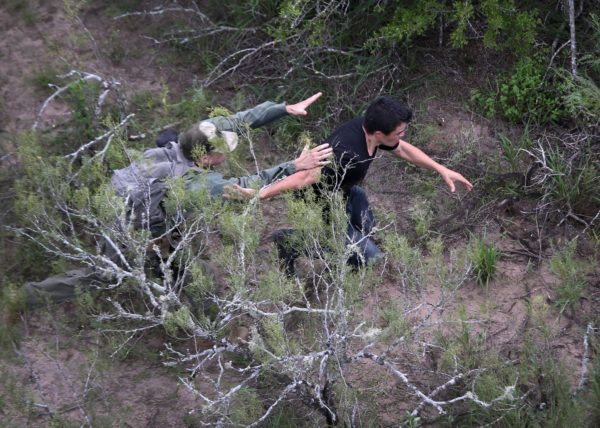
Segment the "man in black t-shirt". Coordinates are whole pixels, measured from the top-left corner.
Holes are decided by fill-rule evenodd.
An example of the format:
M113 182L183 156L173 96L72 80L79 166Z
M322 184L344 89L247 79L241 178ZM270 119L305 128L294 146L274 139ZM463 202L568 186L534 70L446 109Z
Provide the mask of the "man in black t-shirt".
M408 106L389 96L383 96L378 98L368 107L364 117L357 117L339 127L325 140L333 149L335 163L323 169L323 181L322 186L335 191L341 190L346 198L346 212L349 218L347 244L354 244L359 251L349 259L349 263L356 265L374 262L382 256L381 252L370 236L374 223L366 194L359 185L365 177L371 163L379 149L390 152L396 156L414 164L438 172L449 188L451 192L455 192L455 183L460 183L469 191L473 188L472 184L460 174L436 162L422 151L402 139L412 118L412 111ZM281 256L286 262L286 269L290 274L293 270L293 261L298 254L287 245L292 230L279 230L273 236Z

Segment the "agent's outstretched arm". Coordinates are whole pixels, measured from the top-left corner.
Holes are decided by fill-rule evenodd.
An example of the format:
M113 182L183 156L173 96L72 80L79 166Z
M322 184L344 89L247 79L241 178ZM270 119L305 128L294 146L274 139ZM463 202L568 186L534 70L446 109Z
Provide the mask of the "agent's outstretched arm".
M300 116L304 116L308 115L307 108L319 98L323 94L319 92L306 99L294 104L288 105L284 103L277 104L268 100L250 109L238 112L230 116L219 116L204 120L215 125L219 131L239 132L243 132L246 126L253 128L261 127L287 115Z
M258 196L261 200L271 198L285 192L302 188L313 184L319 181L320 177L320 168L313 168L315 169L301 171L293 174L266 186L258 190ZM231 200L248 200L255 196L257 192L256 189L240 187L237 183L224 188L224 193L223 198Z

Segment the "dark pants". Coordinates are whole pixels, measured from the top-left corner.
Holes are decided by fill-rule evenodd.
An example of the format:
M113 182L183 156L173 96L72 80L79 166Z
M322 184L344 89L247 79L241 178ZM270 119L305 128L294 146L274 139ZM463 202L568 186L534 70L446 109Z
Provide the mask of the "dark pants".
M347 260L348 264L356 267L373 262L382 257L382 252L369 235L370 235L375 224L373 213L369 207L369 203L365 191L360 187L354 184L346 195L346 213L349 219L347 230L346 245L354 245L358 249ZM294 246L294 240L295 231L292 229L281 229L274 232L272 237L277 246L279 257L283 263L287 274L294 275L294 263L296 258L300 256L300 252Z
M366 193L361 187L354 185L348 193L346 205L346 213L349 218L346 245L357 245L358 249L349 259L348 263L354 266L358 266L364 263L367 264L382 256L382 254L379 248L370 236L375 225L374 217L369 205Z

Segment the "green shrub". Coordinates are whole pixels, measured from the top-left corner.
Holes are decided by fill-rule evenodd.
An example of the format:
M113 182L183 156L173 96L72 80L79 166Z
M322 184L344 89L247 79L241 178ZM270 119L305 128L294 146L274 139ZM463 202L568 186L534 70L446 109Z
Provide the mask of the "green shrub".
M409 325L403 314L403 309L393 302L390 302L381 312L385 325L384 329L379 337L382 341L392 341L402 336L407 333Z
M182 98L182 100L172 106L174 116L179 119L187 123L192 123L197 121L201 118L207 117L211 106L211 98L201 86L197 85L193 85L189 92Z
M565 117L566 111L561 97L567 92L563 80L553 73L547 75L546 66L541 59L522 58L516 64L511 71L499 78L497 82L497 90L486 94L474 89L471 99L488 117L498 114L510 122L519 123L526 123L531 122L541 124L553 123L557 122Z
M483 43L486 48L502 50L506 49L521 55L527 53L533 46L540 21L537 17L538 13L534 7L526 11L523 5L516 6L514 0L489 0L478 2L467 0L449 3L442 0L425 0L409 4L397 3L375 8L383 14L392 18L375 34L386 41L398 43L409 42L441 26L448 28L451 47L455 48L464 47L468 41L468 34L474 23L483 24Z
M398 281L401 283L403 291L416 289L421 286L424 275L422 261L422 255L420 250L411 246L406 236L395 234L397 233L386 233L383 238L383 247L390 260L398 272Z
M72 107L72 118L74 127L73 131L75 136L79 136L81 144L95 138L97 134L97 124L94 110L95 102L98 98L100 88L96 81L92 81L88 82L83 80L77 80L69 85L69 91L65 92L67 101Z
M232 425L242 426L247 425L257 420L261 415L261 411L264 409L260 398L256 391L252 388L244 387L233 398L230 408L231 413L230 416Z
M420 199L415 200L413 208L411 212L411 218L414 222L415 226L415 230L417 237L421 239L425 239L429 235L432 221L433 219L433 215L430 204L427 201Z
M573 119L585 126L590 126L597 125L600 120L600 88L596 82L591 78L581 74L575 78L564 69L558 73L563 80L565 86L563 100L566 109Z
M13 345L19 341L20 337L20 332L16 324L20 313L25 307L25 296L18 288L9 284L3 287L0 291L0 320L2 321L0 324L0 358L12 351Z
M489 244L485 242L483 238L477 238L472 245L471 252L473 267L476 279L482 285L487 285L494 275L496 271L496 267L500 254L500 253L495 247L493 243Z

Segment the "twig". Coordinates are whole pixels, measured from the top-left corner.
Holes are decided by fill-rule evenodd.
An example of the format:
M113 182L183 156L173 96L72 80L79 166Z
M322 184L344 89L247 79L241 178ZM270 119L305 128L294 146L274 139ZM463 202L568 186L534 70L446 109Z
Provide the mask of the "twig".
M159 16L164 14L168 12L192 13L197 16L204 21L211 22L207 16L196 9L180 7L172 7L162 8L158 7L149 11L130 12L119 15L113 18L115 20L123 19L124 18L134 16Z
M162 127L153 129L145 133L144 133L133 135L128 136L128 140L131 141L136 141L144 139L150 134L152 133L156 133L161 132L174 127L182 123L180 122L182 121L176 121L163 126Z
M590 322L587 327L583 342L583 353L581 363L581 375L580 380L574 394L575 395L582 391L588 381L589 375L588 369L589 359L589 338L590 334L595 330Z
M226 57L218 64L214 68L204 80L203 82L203 86L208 87L221 78L228 74L233 73L241 66L243 62L261 50L281 42L274 40L271 41L266 42L257 47L242 49L231 54ZM215 77L213 77L219 69L231 59L243 53L244 54L240 60L234 65L219 74Z
M135 116L135 113L131 113L117 125L112 129L101 135L97 137L93 140L83 145L74 152L64 156L64 158L69 159L73 162L86 150L92 146L105 138L112 136L117 130L125 125L131 118Z
M49 97L45 100L40 110L32 127L33 130L37 129L40 120L42 115L49 104L53 100L61 94L70 88L73 82L63 87L58 87L56 91ZM74 75L79 75L79 81L85 81L94 80L100 82L105 82L100 76L90 73L80 72L76 70L72 70L68 73L57 77L62 78L66 78L70 77Z

